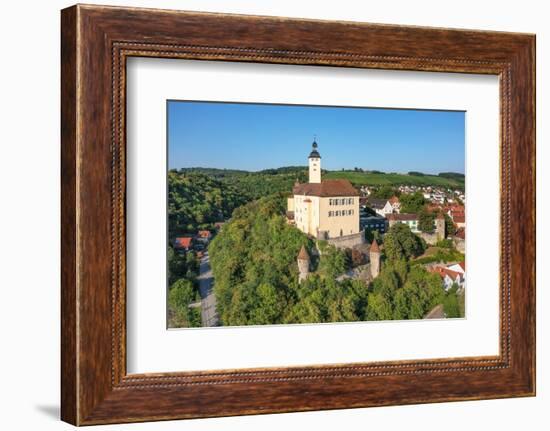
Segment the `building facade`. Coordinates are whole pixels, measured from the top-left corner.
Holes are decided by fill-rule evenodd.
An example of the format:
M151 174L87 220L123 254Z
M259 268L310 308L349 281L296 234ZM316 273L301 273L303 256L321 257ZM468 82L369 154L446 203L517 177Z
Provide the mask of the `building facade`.
M417 214L389 214L387 217L389 224L389 228L398 223L406 224L412 232L416 233L420 232L418 225L419 222Z
M292 223L303 232L316 239L331 240L345 239L349 237L354 241L356 236L358 243L363 243L364 233L360 230L359 215L359 193L347 179L322 180L321 171L321 157L317 149L317 144L314 140L308 160L309 164L309 182L301 184L296 182L293 189L293 196L288 199L288 210L287 214Z

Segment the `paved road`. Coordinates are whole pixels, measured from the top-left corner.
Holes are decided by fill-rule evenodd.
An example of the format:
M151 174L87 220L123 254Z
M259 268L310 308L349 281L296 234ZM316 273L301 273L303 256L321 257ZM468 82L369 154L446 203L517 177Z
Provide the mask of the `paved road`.
M206 252L200 262L200 267L198 281L199 279L199 287L201 298L201 310L202 326L205 327L219 326L219 318L216 309L216 298L213 290L214 280L210 266L208 252Z

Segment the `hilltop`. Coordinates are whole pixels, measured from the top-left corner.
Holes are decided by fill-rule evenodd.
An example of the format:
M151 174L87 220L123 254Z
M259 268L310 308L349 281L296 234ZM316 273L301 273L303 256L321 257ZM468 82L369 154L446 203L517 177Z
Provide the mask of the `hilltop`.
M437 186L460 189L464 189L465 181L464 173L444 172L437 175L425 174L420 172L398 173L387 173L379 171L346 170L338 171L323 170L323 178L330 179L346 179L356 186L368 185L373 186L381 186L385 185L394 186L406 185L427 186ZM201 173L215 178L232 182L239 182L245 179L249 181L257 180L275 187L274 191L285 191L276 186L283 186L287 188L296 180L305 181L307 177L307 166L287 166L277 168L253 171L196 167L179 169L178 172L185 173Z
M347 179L355 185L368 185L375 186L388 185L393 186L406 185L429 186L438 186L464 189L464 175L456 173L442 173L438 175L433 175L418 173L401 174L399 173L386 173L375 171L328 171L322 175L328 179Z

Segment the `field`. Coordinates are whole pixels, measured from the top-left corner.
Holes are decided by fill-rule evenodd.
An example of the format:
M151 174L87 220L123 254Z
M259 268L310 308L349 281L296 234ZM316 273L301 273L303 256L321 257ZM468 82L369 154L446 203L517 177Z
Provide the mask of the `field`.
M323 178L330 179L347 179L355 185L368 185L372 186L393 185L391 186L402 185L433 186L439 186L453 188L464 188L464 182L457 179L433 175L414 175L391 173L378 173L366 172L344 171L329 171L323 174Z

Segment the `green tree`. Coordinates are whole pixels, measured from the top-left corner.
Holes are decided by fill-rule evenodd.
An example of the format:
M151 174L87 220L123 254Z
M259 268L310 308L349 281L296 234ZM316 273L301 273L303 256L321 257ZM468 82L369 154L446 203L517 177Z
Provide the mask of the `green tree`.
M201 326L200 315L200 310L190 308L189 305L194 302L195 294L195 290L192 282L185 279L180 279L170 286L168 297L168 305L169 327L192 327Z
M456 232L456 228L454 223L450 216L448 214L444 214L445 220L445 227L447 236L453 236Z
M416 192L411 194L401 194L400 199L399 197L401 206L400 211L402 213L411 213L418 214L422 209L426 203L426 200L421 192Z
M332 245L328 245L321 257L318 270L320 274L328 278L334 278L345 272L350 267L350 257L342 250L338 249Z
M392 196L399 195L399 192L394 187L390 186L382 186L372 191L370 197L374 198L387 199L391 198Z
M390 228L384 237L384 248L385 254L389 260L399 260L403 259L407 260L423 253L425 246L421 239L413 233L407 225L401 223L397 223Z
M430 233L434 231L434 225L435 215L432 213L424 209L422 209L419 214L419 224L418 222L419 229L423 232Z

